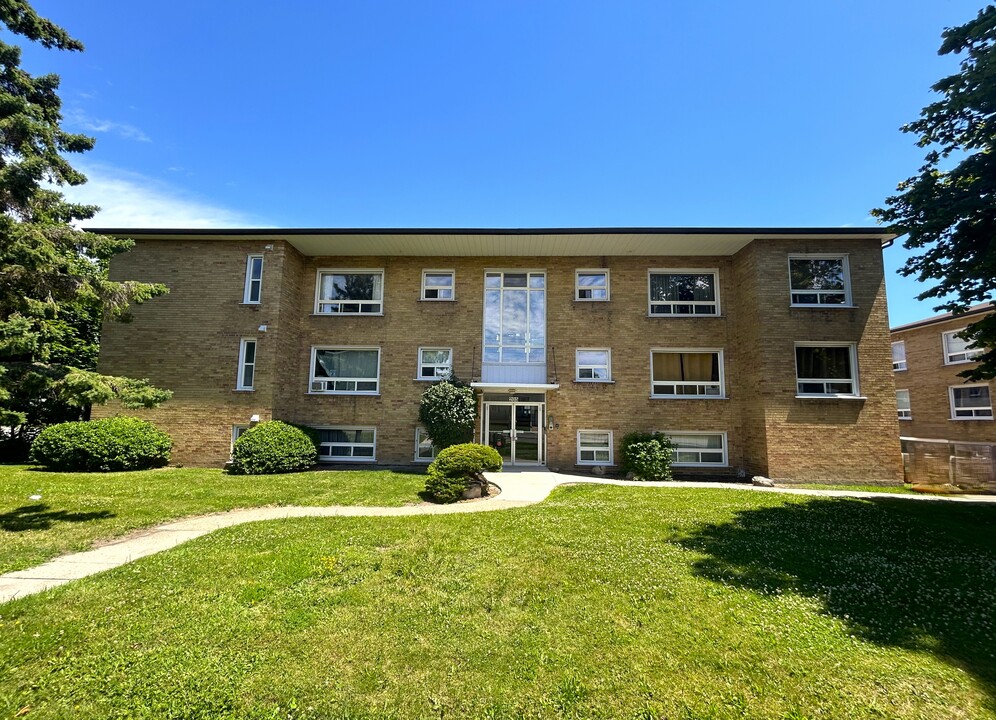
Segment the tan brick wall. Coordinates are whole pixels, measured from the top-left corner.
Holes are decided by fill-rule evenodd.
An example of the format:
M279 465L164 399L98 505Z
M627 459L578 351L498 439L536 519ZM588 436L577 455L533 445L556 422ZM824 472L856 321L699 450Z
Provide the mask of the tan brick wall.
M899 430L904 437L911 437L976 442L996 442L996 423L992 420L952 420L948 388L966 383L957 373L975 367L976 363L944 365L942 333L962 329L980 316L951 319L911 329L893 331L891 341L905 341L908 370L894 372L895 388L910 390L912 420L899 421ZM996 389L990 381L990 398Z
M480 362L485 269L533 269L547 272L547 345L553 350L560 389L547 393L548 409L557 425L547 433L548 466L565 470L575 468L578 429L613 430L616 447L624 434L636 430L686 430L727 432L730 472L764 473L780 479L897 480L899 456L892 382L886 319L881 254L877 241L790 242L756 241L733 257L543 257L539 258L405 257L303 258L292 246L277 240L265 256L263 303L258 307L241 306L246 253L264 251L265 242L195 241L143 241L111 265L114 276L168 283L172 293L137 309L133 325L106 327L100 366L104 371L143 377L177 392L173 402L147 414L176 436L178 462L219 465L228 455L231 424L246 422L251 414L316 425L376 426L378 462L400 464L412 462L418 403L426 384L415 380L419 346L453 347L456 374L467 379ZM794 340L857 341L863 401L795 399ZM652 348L723 348L727 398L716 400L651 400L650 355ZM846 310L789 309L786 252L842 251L850 253L857 308ZM647 304L647 268L718 268L722 316L717 318L649 318ZM374 346L382 348L379 397L309 395L310 353L313 345ZM385 269L384 317L315 316L313 306L317 268ZM599 385L574 382L575 348L610 347L614 383ZM599 267L611 271L611 303L574 302L574 270ZM421 271L430 267L456 270L456 302L420 302ZM256 393L234 392L239 337L259 338Z

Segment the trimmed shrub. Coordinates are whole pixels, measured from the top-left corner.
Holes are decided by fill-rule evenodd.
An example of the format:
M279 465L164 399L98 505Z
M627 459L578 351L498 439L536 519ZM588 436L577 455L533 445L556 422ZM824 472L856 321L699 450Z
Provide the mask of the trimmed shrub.
M259 424L242 433L234 445L231 465L228 472L235 474L272 474L293 472L308 469L317 461L317 450L312 438L301 429L279 421L267 421Z
M477 404L471 388L454 379L442 381L427 388L423 393L419 410L419 419L434 447L439 450L462 443L469 443L473 438Z
M465 443L451 446L440 451L436 458L430 465L427 472L426 491L436 502L451 503L460 500L465 490L475 484L486 487L487 482L483 475L484 471L499 471L502 467L502 459L496 450L488 446L472 443Z
M673 445L669 437L661 433L637 433L628 433L622 440L621 447L621 464L624 472L632 473L637 480L670 480L672 476L671 468Z
M169 460L172 443L171 437L151 423L134 417L113 417L92 421L67 422L50 426L41 431L33 443L30 456L31 461L51 470L103 472L139 470L165 466Z

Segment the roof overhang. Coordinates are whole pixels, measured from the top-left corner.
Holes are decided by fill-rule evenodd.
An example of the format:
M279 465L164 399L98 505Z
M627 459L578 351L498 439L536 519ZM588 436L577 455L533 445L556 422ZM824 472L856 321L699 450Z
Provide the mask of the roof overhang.
M142 240L286 241L306 256L595 256L612 255L651 256L655 255L688 256L733 255L753 240L796 238L811 240L875 239L887 248L897 235L878 228L849 228L474 228L378 229L374 228L292 229L171 229L85 228L90 232Z
M519 392L542 392L559 389L560 384L518 384L477 382L473 382L469 385L475 389L479 389L483 391L489 391L512 394Z

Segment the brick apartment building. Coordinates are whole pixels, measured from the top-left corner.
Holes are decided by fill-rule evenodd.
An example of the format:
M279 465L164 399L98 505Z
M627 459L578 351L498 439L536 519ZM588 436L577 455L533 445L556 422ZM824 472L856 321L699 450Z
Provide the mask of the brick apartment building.
M957 374L975 365L975 359L982 351L974 348L958 336L959 332L984 315L993 312L993 306L987 302L972 307L967 313L955 317L948 313L896 327L891 330L893 360L900 431L903 437L946 440L960 442L983 442L996 443L996 425L993 421L992 382L968 382Z
M111 277L166 283L171 293L134 309L134 323L104 325L100 371L145 378L176 393L161 409L139 412L175 437L175 462L218 466L228 458L232 439L253 420L279 419L322 428L322 460L403 465L430 461L433 452L416 425L420 397L428 382L451 371L472 383L479 401L478 439L499 449L507 464L567 470L616 465L621 437L631 431L665 430L676 443L675 471L721 475L763 474L782 481L898 482L902 476L882 256L893 235L870 229L646 229L278 230L97 230L136 239L135 248L111 262ZM109 407L95 409L95 415L118 412Z

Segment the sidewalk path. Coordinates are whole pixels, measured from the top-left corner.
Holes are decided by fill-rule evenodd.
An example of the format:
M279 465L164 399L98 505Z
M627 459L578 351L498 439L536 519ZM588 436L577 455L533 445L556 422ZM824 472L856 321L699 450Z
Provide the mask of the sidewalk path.
M0 575L0 603L32 594L128 563L134 560L163 551L218 529L256 521L306 517L390 517L420 515L439 515L494 511L530 505L544 500L557 485L576 483L592 483L618 486L721 489L817 496L871 498L875 497L917 501L972 502L996 503L996 496L942 496L854 491L756 487L748 484L697 482L640 482L561 474L545 471L486 473L489 480L501 489L501 493L493 497L473 502L449 505L426 504L398 507L329 506L321 507L288 506L255 508L210 514L162 524L91 550L63 556L33 568Z

